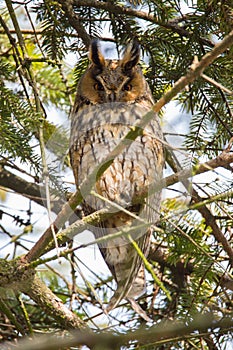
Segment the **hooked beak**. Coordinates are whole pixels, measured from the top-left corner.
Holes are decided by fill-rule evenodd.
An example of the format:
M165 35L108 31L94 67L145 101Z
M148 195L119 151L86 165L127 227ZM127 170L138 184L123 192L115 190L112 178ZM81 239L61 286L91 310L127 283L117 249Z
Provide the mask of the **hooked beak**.
M108 103L109 102L115 102L116 100L116 92L112 91L110 91L107 96Z

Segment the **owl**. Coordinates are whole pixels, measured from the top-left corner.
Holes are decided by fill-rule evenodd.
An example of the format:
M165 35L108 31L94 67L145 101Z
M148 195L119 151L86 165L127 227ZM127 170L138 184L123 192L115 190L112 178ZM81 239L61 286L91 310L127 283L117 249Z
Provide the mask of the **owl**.
M114 159L111 164L96 181L91 180L90 185L95 191L91 193L83 193L83 213L86 215L107 207L112 214L111 217L89 228L97 238L106 237L99 245L100 251L116 282L117 288L107 307L107 312L116 307L122 299L127 299L138 313L140 308L135 299L145 293L145 269L142 261L129 238L127 232L131 232L131 237L138 245L146 257L149 250L151 230L140 224L144 221L150 224L155 224L159 218L160 194L155 188L162 175L164 159L162 141L162 133L156 113L153 119L144 129L134 142L126 143L124 151ZM92 40L89 51L90 64L78 84L76 97L71 118L70 157L76 185L79 189L80 184L95 170L97 175L100 168L109 154L150 109L154 103L150 89L139 66L140 50L138 42L134 41L127 46L120 60L105 59L100 49L98 40ZM111 235L112 239L108 239L108 235Z

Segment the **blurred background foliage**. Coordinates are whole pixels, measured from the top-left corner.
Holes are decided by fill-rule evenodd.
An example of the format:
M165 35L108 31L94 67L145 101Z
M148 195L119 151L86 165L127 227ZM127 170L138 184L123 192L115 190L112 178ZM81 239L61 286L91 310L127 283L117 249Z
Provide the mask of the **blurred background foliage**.
M183 75L187 72L196 56L199 60L233 29L233 9L232 0L184 1L180 0L132 1L73 1L37 0L17 1L7 0L0 3L0 199L2 206L0 212L1 258L11 259L27 251L43 231L34 216L37 209L31 207L34 202L45 208L46 200L38 201L48 173L52 207L51 211L57 213L73 190L68 158L69 114L74 100L76 85L88 65L88 46L91 38L100 38L103 51L107 56L119 55L126 43L135 38L140 42L142 53L141 64L156 101ZM176 185L165 190L161 213L160 232L154 232L149 260L158 276L173 297L169 302L148 272L148 295L141 298L140 303L156 324L170 319L188 322L196 315L211 312L220 319L232 317L233 305L232 284L224 284L224 277L231 279L233 257L226 251L221 240L223 236L232 247L232 166L228 164L223 168L210 170L207 174L190 177L190 184ZM214 82L201 76L177 96L167 109L161 111L161 121L166 139L171 144L170 157L173 161L166 164L165 176L177 171L215 158L227 147L233 136L233 47L231 47L204 71ZM109 318L103 315L102 304L108 301L114 283L109 275L95 271L94 267L85 267L90 275L87 279L80 266L85 263L80 261L78 251L74 252L61 259L66 269L60 269L55 258L52 265L46 264L38 268L40 276L71 310L85 320L88 326L97 331L129 332L142 326L143 322L126 303ZM58 323L35 303L23 296L2 292L0 299L0 341L10 343L22 336L39 333L62 332ZM139 341L127 345L127 349L229 349L233 346L232 328L213 330L207 328L198 334L189 334L178 339L145 345ZM52 161L47 163L43 156L44 144ZM18 194L17 201L8 201L11 192ZM25 198L27 209L21 209L21 197ZM195 206L196 192L201 203ZM178 146L171 141L175 136L178 140ZM217 240L216 230L221 234Z

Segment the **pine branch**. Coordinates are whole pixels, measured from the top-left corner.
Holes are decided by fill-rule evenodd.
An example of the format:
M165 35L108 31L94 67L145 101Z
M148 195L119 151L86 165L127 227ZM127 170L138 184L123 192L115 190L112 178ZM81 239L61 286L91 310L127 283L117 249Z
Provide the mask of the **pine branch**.
M136 10L130 7L123 6L114 4L115 3L93 0L74 0L73 3L77 6L85 6L97 8L105 10L115 14L124 15L142 19L175 32L182 36L190 38L193 36L193 32L190 32L183 27L177 23L176 19L172 19L172 20L165 23L160 21L154 16L143 11ZM205 38L201 37L199 39L202 44L211 47L215 46L211 41Z
M159 248L156 244L152 244L148 255L148 259L152 262L156 262L160 265L162 269L167 268L172 271L172 280L176 283L178 287L183 288L184 286L184 280L185 276L190 276L193 272L195 267L192 262L185 262L181 260L173 264L169 261L168 256L168 252L164 249ZM222 287L233 291L233 278L226 273L221 274L216 272L216 278L218 279L219 283Z
M67 332L60 332L59 324L65 329L82 327L80 320L67 310L58 298L34 276L37 267L47 260L57 261L57 255L45 254L55 246L50 230L55 222L58 242L62 244L86 228L113 215L108 209L93 213L63 230L63 223L72 215L77 204L82 202L82 191L76 192L58 214L57 218L27 256L17 259L17 266L10 260L12 269L7 273L8 260L4 259L0 264L0 284L5 289L6 303L15 317L11 318L9 310L5 309L0 313L1 339L13 339L30 333L31 325L26 322L21 326L14 321L30 317L33 328L48 332L57 327L59 335L46 337L42 345L36 338L29 343L20 344L21 349L54 349L74 346L85 345L92 349L109 349L134 346L147 349L173 346L177 350L180 346L215 349L230 338L233 325L219 323L222 317L232 322L232 307L231 292L233 288L232 276L227 274L230 268L227 255L232 256L231 240L232 234L230 225L232 218L230 211L232 195L229 175L225 184L223 179L232 171L233 154L231 149L219 154L231 135L231 104L232 68L229 49L222 46L219 59L205 71L208 76L201 73L215 57L211 55L209 62L194 62L185 82L181 78L168 93L154 107L155 113L178 93L178 102L184 107L199 113L191 117L190 135L185 135L192 150L198 155L202 153L208 161L185 170L177 166L158 188L163 188L181 181L185 186L197 174L206 174L200 186L195 184L202 194L193 192L196 197L183 216L183 207L179 196L165 200L163 207L165 220L161 220L161 227L155 235L157 247L166 249L164 255L154 254L155 267L172 297L172 303L163 302L163 295L160 291L156 300L149 295L138 300L144 308L150 299L154 324L158 324L164 319L173 318L171 323L162 323L160 328L140 329L142 334L134 332L141 321L126 314L123 323L117 315L113 326L119 321L119 331L133 326L125 338L111 334L111 328L101 330L103 326L96 317L102 314L94 315L89 307L85 323L91 321L99 334L77 332L73 337ZM214 46L209 34L216 34L218 40L231 30L230 21L232 13L231 0L209 3L201 1L186 15L182 14L181 1L171 1L165 4L162 0L147 2L132 0L125 2L87 0L61 1L41 1L31 7L32 2L6 0L8 6L0 18L3 29L0 34L3 45L0 68L2 87L10 82L13 92L21 103L25 102L33 108L30 117L17 105L3 93L1 86L2 147L4 153L14 159L26 160L37 172L40 168L38 161L27 149L38 150L32 146L30 134L39 137L34 132L42 118L40 100L54 104L59 107L69 105L64 86L54 68L54 64L62 68L64 55L79 50L81 42L88 48L89 36L101 37L99 29L106 25L110 27L111 40L120 44L132 35L138 37L143 49L150 54L150 64L146 74L150 82L154 82L153 92L157 100L183 73L195 54L199 57ZM78 264L68 254L79 255L80 244L69 247L60 254L71 261L73 287L59 283L62 273L58 278L49 272L49 283L59 291L67 304L77 300L73 305L78 312L82 307L85 314L86 304L99 306L98 299L87 289L88 297L82 297L82 292L75 292L75 272L79 274ZM28 183L15 174L14 162L11 170L6 162L0 170L0 182L4 189L12 189L43 206L45 197L37 183ZM28 295L36 304L26 301L24 315L19 303L14 310L15 301L7 294L9 287ZM4 227L0 227L12 242L14 256L20 247L26 252L28 248L23 246L24 233L14 236L14 229L10 235ZM139 135L143 127L154 115L153 111L125 137L133 141ZM102 165L98 177L111 165L111 161L126 148L123 139L121 144ZM22 31L20 18L25 13L33 29L33 33ZM36 30L30 16L30 11L35 11L44 31ZM50 199L58 212L61 208L60 194ZM89 179L81 185L89 189L91 194L96 179ZM109 291L102 283L94 285L101 289L102 297ZM53 129L44 127L45 143L51 134ZM57 195L58 183L53 172L51 178ZM128 235L131 228L127 227L116 235ZM216 319L203 313L207 310L213 310ZM44 56L43 49L54 57L49 60ZM195 319L195 311L203 315L203 319ZM137 5L145 6L148 11L139 11ZM3 319L9 316L10 322L5 326ZM174 149L160 140L169 151ZM85 69L83 61L79 59L79 66ZM197 321L195 330L190 319ZM53 66L44 68L43 61ZM37 59L38 48L43 55ZM183 319L187 329L181 328ZM85 50L82 43L79 54ZM99 239L112 239L114 235ZM134 198L140 203L144 198ZM52 316L57 321L49 323ZM204 181L211 174L210 182ZM138 224L148 225L146 220ZM217 176L216 180L211 181L213 175ZM196 213L200 208L204 214ZM93 244L97 240L81 246ZM195 138L197 147L192 143ZM81 38L78 42L72 38ZM30 182L37 178L32 176ZM59 147L63 141L59 139ZM64 344L66 340L73 342ZM215 171L219 167L226 167Z
M212 229L213 234L215 238L218 242L222 244L223 248L228 255L229 259L231 265L233 265L233 249L228 241L221 231L218 225L217 225L215 217L212 215L211 211L207 208L206 204L199 195L197 191L193 187L191 191L192 195L192 200L199 205L191 205L190 209L197 209L202 215L205 220L207 225L209 225ZM232 140L230 140L229 144L226 150L225 150L216 158L204 164L197 166L195 174L198 174L200 170L202 174L206 171L211 170L217 166L226 166L225 160L227 158L231 160L228 164L232 163L233 157L233 153L228 154L229 151L232 145ZM186 188L190 189L190 183L187 182L187 176L180 178L181 182L185 185ZM175 178L178 174L173 174L170 178ZM186 171L182 171L179 173L183 173ZM190 175L192 174L194 173L190 173Z
M224 39L214 46L212 50L203 56L199 63L195 60L191 67L190 71L184 76L180 78L168 92L163 95L158 102L154 105L153 110L157 112L167 103L169 102L180 92L189 84L195 81L212 62L220 55L233 45L233 29Z
M73 6L73 0L68 0L64 1L62 0L58 0L58 1L61 5L63 10L65 13L66 17L67 17L70 24L76 31L86 47L88 50L88 48L90 44L90 37L87 33L83 25L80 21L78 17L73 10L72 4Z
M215 238L218 242L222 244L223 248L227 254L229 258L230 263L233 267L233 249L230 242L227 239L221 231L219 227L216 222L215 218L212 214L210 210L204 205L202 205L202 206L198 208L198 210L202 215L205 220L207 225L208 225L212 228L212 232ZM197 191L193 188L192 191L192 197L193 201L197 203L202 201L202 199L199 195Z
M13 48L14 48L13 56L16 66L16 71L19 77L19 79L21 83L24 90L25 96L26 96L28 101L29 101L29 96L27 91L26 86L24 82L24 73L22 68L23 64L20 53L17 46L14 38L11 34L9 30L8 26L5 22L2 16L0 14L0 23L4 30L7 35L7 36L12 47Z

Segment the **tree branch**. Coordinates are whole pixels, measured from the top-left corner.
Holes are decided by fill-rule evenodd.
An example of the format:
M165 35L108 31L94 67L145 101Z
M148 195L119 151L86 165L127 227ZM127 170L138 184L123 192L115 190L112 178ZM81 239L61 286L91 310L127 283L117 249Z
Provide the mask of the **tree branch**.
M71 312L53 292L37 277L34 268L28 267L29 266L21 263L23 262L19 259L8 261L4 259L0 259L0 287L7 289L12 289L18 292L22 292L26 294L33 300L42 308L55 319L56 319L58 323L66 329L79 329L85 327L85 323L75 314Z
M231 246L231 244L223 234L218 226L214 217L211 212L207 207L208 206L202 205L204 206L198 207L198 210L201 214L205 220L206 224L212 228L212 232L215 238L218 242L222 244L223 248L228 255L231 266L233 266L233 249ZM201 201L203 199L199 196L198 192L193 189L192 190L192 198L196 204Z
M190 71L184 76L179 79L170 90L167 91L154 106L153 109L157 113L165 104L169 102L180 92L189 84L191 83L201 75L205 69L207 67L220 55L226 51L230 47L233 45L233 29L224 39L214 46L212 50L203 56L200 62L195 62L191 67Z
M162 22L152 15L146 12L133 9L134 8L113 4L115 3L93 0L74 0L73 2L76 6L81 7L79 6L92 7L102 9L114 14L125 15L142 19L155 24L159 26L163 27L177 33L181 36L189 37L189 38L193 36L193 33L188 31L178 24L176 20L172 20L167 22ZM208 47L212 47L215 45L211 41L205 38L200 37L200 41L205 45L210 46ZM185 16L184 18L183 20L185 20Z
M34 278L29 279L26 284L24 280L22 284L20 284L20 291L26 294L33 300L43 309L57 321L60 326L67 330L74 329L87 328L86 324L74 313L66 307L63 303L60 298L58 298L35 274Z
M155 262L157 262L162 268L166 267L170 269L172 273L172 278L179 288L183 288L184 286L184 282L185 276L191 275L194 270L195 267L192 262L184 262L181 260L174 264L168 261L167 256L166 249L163 249L154 244L152 244L149 251L148 260ZM219 283L222 287L230 290L233 291L233 280L227 273L223 273L222 276L220 273L216 274L216 278L218 279Z
M73 0L68 0L64 1L62 0L58 0L58 1L61 5L63 10L65 13L66 17L67 17L70 24L76 31L79 35L87 49L88 49L91 40L89 35L87 33L83 25L80 21L78 16L77 16L73 10Z
M192 205L189 209L197 209L201 214L205 220L207 225L211 227L214 236L217 241L222 244L223 248L228 255L231 266L233 263L233 250L231 245L223 234L218 226L214 217L211 212L207 207L206 202L202 200L197 191L192 187L192 200L199 205ZM226 167L227 164L229 165L233 160L233 153L228 153L231 147L232 143L232 139L231 139L228 146L226 150L225 150L216 158L207 162L208 163L201 164L194 168L192 172L189 172L190 175L199 174L220 166ZM186 188L191 189L190 187L191 183L187 182L187 178L190 177L186 171L181 171L173 175L169 178L172 180L179 178ZM170 164L174 171L174 165ZM228 159L227 163L225 163L226 159ZM180 173L180 177L176 175ZM182 176L185 174L187 176Z
M201 77L211 84L218 88L219 89L225 92L230 95L233 95L233 91L231 90L230 90L224 86L220 83L216 81L208 76L204 74L202 74Z
M0 165L0 186L1 186L7 189L7 188L12 190L19 194L20 194L32 200L36 203L42 206L46 207L45 202L46 201L45 196L45 189L41 186L38 185L34 183L31 183L16 175L5 169L4 166ZM61 209L64 202L56 198L55 199L51 199L52 210L56 213L58 213Z
M229 153L225 151L223 151L220 155L213 159L204 163L202 163L198 164L191 168L179 171L165 178L163 181L167 186L170 186L178 182L183 180L194 176L200 174L210 171L219 167L225 167L233 162L233 153Z
M232 330L233 326L232 314L231 316L220 319L209 313L193 316L193 321L188 324L174 321L169 321L163 322L148 329L142 328L135 331L120 335L108 334L110 333L96 334L92 332L73 332L71 336L63 339L49 336L38 337L31 340L23 340L18 346L14 347L19 350L55 350L59 348L64 348L85 345L92 349L96 349L101 347L102 350L115 350L125 346L125 347L129 346L129 342L135 341L140 343L140 345L145 345L153 347L161 346L172 341L177 342L186 336L190 339L199 338L210 333L206 330L213 332L216 328L226 332Z
M225 166L233 161L233 153L228 155L225 151L215 159L205 163L203 163L188 170L181 171L177 173L167 177L161 181L161 184L154 186L159 190L169 185L175 184L180 181L184 181L192 175L195 176L195 169L198 175L199 174L212 170L220 166ZM77 234L82 232L86 229L88 225L94 225L99 222L103 221L115 214L113 214L111 209L106 208L95 212L85 217L81 220L78 220L67 228L60 232L57 238L60 245L61 245L73 238ZM51 241L52 235L51 237L50 228L48 228L41 238L26 256L26 260L30 262L38 258L38 257L54 248L54 245ZM67 220L66 216L62 218L63 213L65 216L70 207L69 208L69 201L63 208L63 210L59 213L59 217L63 220ZM89 244L93 244L101 241L105 239L108 240L116 237L117 233L113 235L109 235L100 239L94 241ZM78 191L72 196L71 200L75 201L74 197L78 196L79 192ZM60 222L55 220L57 233L60 227L56 226ZM120 232L117 234L121 235L127 233ZM71 202L71 206L74 204ZM148 224L144 222L144 225Z

